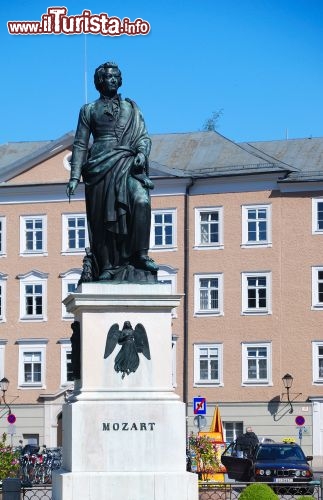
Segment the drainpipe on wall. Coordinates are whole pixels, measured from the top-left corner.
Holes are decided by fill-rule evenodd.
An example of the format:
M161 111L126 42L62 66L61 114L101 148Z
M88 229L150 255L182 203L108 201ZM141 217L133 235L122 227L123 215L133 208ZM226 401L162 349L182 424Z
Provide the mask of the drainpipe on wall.
M191 177L190 182L186 187L184 210L184 330L183 362L183 400L186 406L186 423L187 421L188 387L188 357L189 353L188 334L189 301L189 259L190 255L189 248L189 202L190 190L194 183L194 179Z

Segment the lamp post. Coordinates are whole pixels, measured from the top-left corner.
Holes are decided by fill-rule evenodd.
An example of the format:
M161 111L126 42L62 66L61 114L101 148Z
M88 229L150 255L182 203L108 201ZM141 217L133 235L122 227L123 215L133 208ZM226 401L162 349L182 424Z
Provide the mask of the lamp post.
M5 377L3 377L0 381L0 388L2 391L2 398L5 405L8 409L8 413L10 416L11 412L11 409L9 405L7 403L5 397L6 392L8 389L9 384L9 380Z
M290 406L290 410L289 413L292 414L293 412L293 408L290 398L289 392L292 386L293 382L293 376L288 373L281 377L285 388L287 392L287 396L288 402Z

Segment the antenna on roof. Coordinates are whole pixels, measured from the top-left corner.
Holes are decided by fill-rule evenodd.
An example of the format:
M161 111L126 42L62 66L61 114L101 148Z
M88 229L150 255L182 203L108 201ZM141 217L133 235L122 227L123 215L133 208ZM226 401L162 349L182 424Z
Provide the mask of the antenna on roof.
M85 103L89 102L88 101L88 90L87 71L87 36L88 35L84 34L84 83L85 99Z
M288 128L286 128L285 133L285 138L287 141L289 137L288 136Z

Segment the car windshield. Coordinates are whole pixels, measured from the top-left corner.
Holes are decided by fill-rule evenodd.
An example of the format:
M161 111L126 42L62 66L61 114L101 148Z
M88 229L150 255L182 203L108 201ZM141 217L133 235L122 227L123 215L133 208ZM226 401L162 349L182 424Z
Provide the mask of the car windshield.
M266 461L277 460L298 461L298 460L302 461L306 460L305 456L301 448L294 446L268 446L264 445L259 448L257 453L256 460L262 460Z

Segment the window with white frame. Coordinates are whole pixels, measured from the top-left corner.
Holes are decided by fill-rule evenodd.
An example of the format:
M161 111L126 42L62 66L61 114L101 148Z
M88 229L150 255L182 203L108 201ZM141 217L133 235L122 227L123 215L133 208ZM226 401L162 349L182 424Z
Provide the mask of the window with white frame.
M5 347L7 343L7 340L1 339L0 340L0 379L2 379L5 375Z
M242 343L242 383L245 384L257 384L255 385L264 384L271 385L272 381L271 380L272 376L271 371L272 364L271 357L271 343Z
M173 387L177 387L177 347L178 336L174 335L172 335L172 385Z
M223 385L223 348L222 344L194 344L194 385L198 386L201 385Z
M176 209L166 209L164 210L153 210L151 216L150 248L153 250L165 250L174 249L176 246Z
M243 422L239 421L235 422L223 422L224 434L224 438L226 443L231 443L236 440L239 436L243 434Z
M44 215L34 215L30 216L20 216L20 253L23 255L33 255L46 254L47 250L47 217Z
M219 274L195 275L195 314L206 314L223 315L223 276L220 272Z
M177 287L176 280L178 269L174 268L170 266L163 265L159 265L159 268L157 276L158 283L171 285L171 293L174 294L177 292ZM177 309L173 308L171 312L172 317L177 317Z
M46 359L46 345L48 341L47 339L21 339L17 341L19 348L19 362L18 379L19 387L24 388L45 387Z
M74 380L72 365L72 350L71 343L69 339L62 339L58 342L61 344L61 386L64 386L73 384Z
M4 216L0 216L0 257L5 255L6 253L6 219Z
M323 198L313 198L312 201L312 233L315 234L323 234Z
M84 249L89 245L87 223L85 214L62 214L62 253L77 253L84 252Z
M323 309L323 266L314 266L316 267L312 267L312 309Z
M81 275L81 269L72 269L64 273L61 273L60 276L62 279L62 302L68 295L75 292ZM65 305L62 303L62 318L69 319L75 316L71 313L67 312Z
M271 272L262 272L256 273L252 272L250 273L242 273L242 314L271 314Z
M313 341L312 344L312 354L313 374L313 383L317 383L322 384L323 382L323 340L321 341Z
M0 322L4 322L6 319L6 285L7 275L4 274L0 272Z
M242 206L242 246L271 246L271 204L266 205L246 205Z
M206 208L195 208L195 248L201 249L206 248L223 248L223 207L208 207Z
M17 276L20 281L20 319L30 321L40 320L44 321L47 320L47 282L48 274L37 271L33 271L24 275L19 275Z

